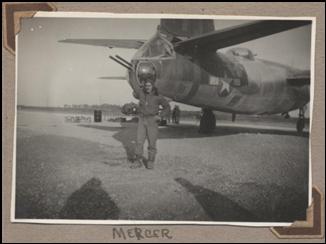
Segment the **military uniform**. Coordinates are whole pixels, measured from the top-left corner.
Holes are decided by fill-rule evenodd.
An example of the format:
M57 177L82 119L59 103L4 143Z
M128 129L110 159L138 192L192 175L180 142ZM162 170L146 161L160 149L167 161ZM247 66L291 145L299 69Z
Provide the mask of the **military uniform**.
M154 163L157 150L156 147L156 143L158 135L158 130L157 117L156 117L159 113L159 106L162 106L163 110L161 111L160 116L164 117L168 116L170 111L170 107L164 96L156 95L154 91L149 94L145 93L143 90L139 89L138 93L139 101L139 108L137 132L137 143L135 152L136 160L140 160L143 156L143 148L146 138L148 139L148 168L152 168L153 165L149 165Z

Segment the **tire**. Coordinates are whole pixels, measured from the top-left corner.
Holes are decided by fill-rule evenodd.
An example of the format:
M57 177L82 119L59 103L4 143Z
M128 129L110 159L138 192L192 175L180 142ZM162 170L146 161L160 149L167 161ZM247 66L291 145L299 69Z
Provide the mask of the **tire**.
M212 111L206 111L208 112L204 112L204 113L200 120L199 133L208 134L213 133L216 127L216 120L215 116Z

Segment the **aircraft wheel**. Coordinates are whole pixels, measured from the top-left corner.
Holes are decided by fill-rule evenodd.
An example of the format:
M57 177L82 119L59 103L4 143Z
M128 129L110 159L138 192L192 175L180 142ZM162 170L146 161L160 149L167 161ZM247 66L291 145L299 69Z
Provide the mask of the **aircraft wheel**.
M298 119L296 126L297 132L302 133L305 126L305 122L303 118L299 118L301 119Z
M212 110L204 109L203 114L200 120L199 133L202 133L207 134L211 133L215 130L216 126L216 118Z

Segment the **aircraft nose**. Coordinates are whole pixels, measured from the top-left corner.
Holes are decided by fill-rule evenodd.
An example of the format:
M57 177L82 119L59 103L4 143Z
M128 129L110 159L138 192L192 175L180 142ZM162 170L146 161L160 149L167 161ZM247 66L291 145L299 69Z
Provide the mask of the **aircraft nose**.
M139 82L142 84L146 81L149 81L154 83L156 79L156 70L154 66L151 62L145 61L147 62L140 62L137 67L136 74Z

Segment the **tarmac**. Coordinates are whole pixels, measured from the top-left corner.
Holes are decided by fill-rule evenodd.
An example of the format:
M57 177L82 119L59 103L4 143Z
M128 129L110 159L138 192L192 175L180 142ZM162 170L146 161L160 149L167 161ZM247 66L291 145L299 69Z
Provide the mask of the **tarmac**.
M15 215L16 219L72 219L95 220L139 220L257 222L291 222L305 218L308 198L309 133L296 134L295 124L261 122L253 124L244 122L218 121L216 131L210 135L198 134L198 121L183 121L178 125L170 125L159 128L158 152L154 170L141 169L130 169L128 159L132 156L136 139L136 123L118 123L114 122L90 123L66 123L63 114L36 112L18 111L17 123L16 160L16 192Z

